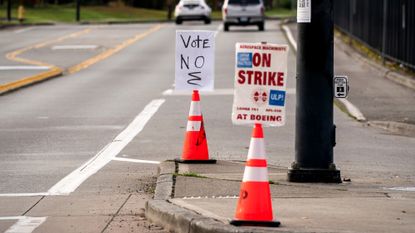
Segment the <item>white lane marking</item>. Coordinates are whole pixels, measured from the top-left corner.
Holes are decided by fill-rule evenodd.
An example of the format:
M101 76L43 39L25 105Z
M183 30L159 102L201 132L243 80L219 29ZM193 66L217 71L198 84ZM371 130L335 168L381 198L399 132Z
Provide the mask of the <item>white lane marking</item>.
M218 34L222 29L223 28L223 24L219 24L214 34L215 39L216 38Z
M200 91L200 94L203 95L208 96L227 95L232 95L234 94L234 90L233 88L230 88L226 89L216 89L213 91ZM187 96L192 94L192 91L179 91L171 89L166 89L168 90L163 91L162 95L165 96ZM295 94L296 92L295 88L287 88L286 92L288 93L286 94Z
M88 49L95 49L99 46L97 45L55 45L57 46L52 46L51 50L71 50Z
M9 70L47 70L51 67L45 66L0 66L0 70L6 71Z
M25 197L42 196L47 196L50 194L45 192L44 192L41 192L37 193L6 193L0 194L0 197Z
M47 191L52 195L67 195L76 190L84 181L97 172L119 154L122 150L136 135L142 131L146 124L157 111L159 108L165 101L164 99L157 99L150 102L125 130L118 135L113 141L106 146L92 158L80 167L68 175Z
M0 220L19 220L7 230L3 233L31 233L45 221L46 221L47 217L32 217L22 216L19 216L15 217L10 217L0 218Z
M397 191L404 191L415 192L415 187L394 187L392 188L388 188L386 189Z
M134 159L126 158L122 158L116 157L112 159L115 161L127 162L138 163L155 164L160 164L160 161L156 161L144 160ZM124 154L123 156L125 156Z
M18 29L20 30L15 30L14 33L17 33L15 34L26 32L33 29L32 27L27 27L29 28Z
M366 121L366 119L359 109L349 101L347 99L339 98L338 100L345 106L347 110L356 120L361 121Z
M359 121L366 121L366 119L360 110L354 105L349 101L347 99L339 98L338 100L345 106L350 115ZM287 25L283 25L283 30L285 31L289 41L294 48L294 49L297 53L297 43L294 38L291 31Z
M282 27L284 31L285 31L289 41L295 50L296 52L297 50L297 43L294 38L291 31L287 25L283 25L283 27Z

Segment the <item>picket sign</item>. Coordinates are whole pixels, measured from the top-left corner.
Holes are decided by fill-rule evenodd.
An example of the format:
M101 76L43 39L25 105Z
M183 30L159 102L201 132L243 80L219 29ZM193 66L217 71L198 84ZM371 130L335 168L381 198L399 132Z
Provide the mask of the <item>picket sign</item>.
M175 69L175 90L199 90L210 91L214 89L214 65L215 31L176 30L176 46Z
M236 60L235 69L234 94L234 98L232 116L232 122L237 125L246 124L261 124L265 126L283 126L285 123L285 114L287 74L288 53L289 49L288 45L282 45L259 43L237 43L235 56Z

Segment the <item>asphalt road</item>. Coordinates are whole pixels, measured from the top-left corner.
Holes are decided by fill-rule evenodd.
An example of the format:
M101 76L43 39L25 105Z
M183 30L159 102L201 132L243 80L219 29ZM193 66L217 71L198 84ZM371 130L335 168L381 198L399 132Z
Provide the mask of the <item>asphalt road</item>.
M202 95L202 110L204 114L211 157L228 160L245 160L251 128L233 126L230 119L234 70L234 51L236 42L262 42L288 44L276 21L268 21L265 32L258 32L255 27L234 28L228 33L224 33L219 24L204 25L196 22L182 25L165 24L153 31L155 24L39 27L19 33L8 30L0 31L0 47L3 54L46 41L51 43L32 49L19 56L32 60L38 60L67 69L88 59L115 48L138 35L145 35L136 41L85 69L4 95L0 98L0 206L4 206L1 216L12 216L26 214L33 216L52 216L42 225L44 233L59 225L63 232L74 232L77 222L82 232L117 232L114 223L119 213L130 212L132 219L137 210L125 210L136 204L143 206L143 202L138 200L149 198L157 168L154 164L136 163L117 161L104 161L106 166L90 177L68 196L60 197L44 195L62 179L93 157L107 152L119 140L114 140L150 104L162 99L153 106L154 114L147 114L148 122L140 117L138 124L143 124L143 130L122 134L123 138L133 135L117 154L117 158L162 161L180 156L190 100L190 95L166 95L166 90L173 88L174 74L175 30L180 29L197 29L218 31L216 39L215 87L217 91L209 95ZM412 184L414 161L414 138L396 136L355 123L336 108L336 118L348 123L340 127L337 151L341 156L335 158L347 176L371 178L365 182L380 182L379 186L396 182L402 185ZM287 98L288 118L287 127L266 129L270 164L287 167L294 161L294 121L295 95L291 94ZM295 89L295 54L290 51L289 60L288 89ZM389 154L397 154L392 158L383 153L380 157L367 144L383 143L379 150L383 152L386 146L390 148ZM97 47L87 49L55 49L63 45L93 45ZM0 80L18 76L15 71L10 70L6 72L0 71ZM56 41L63 36L88 29L84 34ZM0 65L15 65L19 63L1 58ZM0 221L0 231L9 227L13 222ZM38 197L17 197L26 193L40 193ZM71 215L70 220L61 220L66 215ZM87 216L92 220L84 221L82 216ZM54 208L61 205L64 210ZM103 208L95 207L105 203ZM78 203L71 207L68 203Z

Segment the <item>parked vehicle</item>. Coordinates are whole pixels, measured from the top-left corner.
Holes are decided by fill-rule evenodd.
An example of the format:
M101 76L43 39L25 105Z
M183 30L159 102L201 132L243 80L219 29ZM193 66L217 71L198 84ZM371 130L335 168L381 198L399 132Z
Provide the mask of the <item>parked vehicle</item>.
M175 18L176 24L180 24L184 21L189 20L203 20L205 24L210 24L211 22L211 9L206 3L204 0L182 0L176 5L175 12Z
M224 31L229 31L229 26L234 25L242 26L253 25L257 25L259 30L262 31L264 30L265 22L264 9L265 11L263 0L225 0L222 9L222 16L224 24Z

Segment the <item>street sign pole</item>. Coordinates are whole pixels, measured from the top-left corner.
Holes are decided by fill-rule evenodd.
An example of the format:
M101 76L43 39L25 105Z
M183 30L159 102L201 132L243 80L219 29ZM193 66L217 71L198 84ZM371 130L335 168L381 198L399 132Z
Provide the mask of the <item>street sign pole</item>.
M333 0L298 0L298 7L305 7L304 3L309 4L308 7L298 10L302 15L297 19L298 23L297 79L297 89L296 96L297 100L296 113L296 122L295 161L288 173L288 180L292 182L312 182L341 183L340 172L336 167L333 161L333 148L335 145L335 126L333 122L333 5Z
M80 10L81 0L76 0L76 21L79 22L80 20Z
M12 2L13 1L9 0L7 2L7 21L9 21L10 23L11 19L12 4Z

